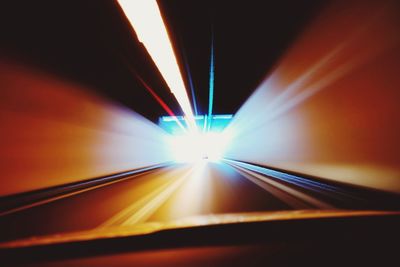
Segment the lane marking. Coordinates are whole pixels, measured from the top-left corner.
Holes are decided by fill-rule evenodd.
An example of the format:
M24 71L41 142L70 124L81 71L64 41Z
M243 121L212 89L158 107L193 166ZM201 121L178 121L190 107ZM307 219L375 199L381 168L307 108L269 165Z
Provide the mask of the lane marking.
M158 208L177 190L186 178L190 176L194 169L190 169L185 174L169 181L145 196L131 204L131 205L121 211L97 227L98 228L106 228L112 226L131 225L143 222L147 220L151 215L155 213Z
M309 208L311 207L323 209L331 209L335 208L335 207L323 201L321 201L300 191L294 189L255 172L244 168L230 162L226 164L228 164L237 169L247 174L245 177L265 190L274 195L286 203L296 208ZM280 191L270 190L274 187ZM258 179L257 183L254 178Z
M83 189L53 197L46 199L34 202L35 203L28 204L15 208L2 212L0 212L0 217L3 216L31 208L42 205L52 202L79 194L99 188L110 185L115 183L122 182L126 180L136 178L146 174L149 174L156 171L161 170L159 169L153 169L155 170L146 171L128 176L124 178L122 178L108 182L103 183L98 185Z
M282 201L286 204L295 209L307 209L312 208L314 207L305 202L291 195L279 188L275 187L270 184L263 181L258 178L251 175L242 170L234 168L236 169L237 173L238 172L243 176L275 197Z

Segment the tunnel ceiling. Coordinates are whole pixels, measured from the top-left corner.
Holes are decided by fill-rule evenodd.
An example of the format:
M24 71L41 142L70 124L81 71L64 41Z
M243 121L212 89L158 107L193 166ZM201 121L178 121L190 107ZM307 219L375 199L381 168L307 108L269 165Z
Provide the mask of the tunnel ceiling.
M11 1L2 5L0 19L2 38L0 45L0 55L22 63L34 66L56 75L85 85L98 93L126 106L154 121L160 116L167 114L145 89L135 75L142 77L176 114L181 113L178 106L158 71L137 39L115 1L98 0L94 1L44 1L27 1L22 5ZM200 112L206 110L208 103L208 85L211 38L213 32L215 48L215 88L214 113L234 113L273 67L279 58L321 6L320 1L312 0L293 1L289 0L277 1L213 1L161 0L159 3L169 28L170 35L174 43L177 55L187 83L188 72L184 70L183 63L187 62L193 82Z

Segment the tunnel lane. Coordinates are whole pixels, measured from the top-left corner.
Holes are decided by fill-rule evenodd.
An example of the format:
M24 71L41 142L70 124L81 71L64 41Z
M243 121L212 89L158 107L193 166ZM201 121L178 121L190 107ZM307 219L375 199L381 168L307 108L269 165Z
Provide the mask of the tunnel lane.
M4 215L0 217L1 241L36 236L116 226L126 226L149 222L169 222L193 216L233 213L303 209L328 209L343 208L343 206L335 206L335 202L330 202L319 193L314 192L275 178L262 173L256 168L233 162L213 162L205 160L196 164L181 164L165 167L134 175L126 179L52 201ZM324 194L329 194L329 190L325 190ZM353 208L359 208L355 203ZM352 208L350 203L346 208Z

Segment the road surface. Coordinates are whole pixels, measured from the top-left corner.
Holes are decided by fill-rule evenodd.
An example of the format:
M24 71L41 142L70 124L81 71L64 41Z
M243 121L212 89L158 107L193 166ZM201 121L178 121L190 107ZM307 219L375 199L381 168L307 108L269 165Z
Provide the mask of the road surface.
M76 192L38 205L27 206L15 211L0 216L1 241L34 236L60 233L65 232L86 230L104 227L133 225L148 222L166 222L199 215L230 213L301 209L332 209L336 206L325 199L322 194L311 193L303 188L300 189L292 186L287 182L269 178L261 173L244 168L243 165L236 165L229 161L216 163L205 160L196 164L181 164L160 168L135 175L103 185L97 186ZM323 188L323 193L331 189Z

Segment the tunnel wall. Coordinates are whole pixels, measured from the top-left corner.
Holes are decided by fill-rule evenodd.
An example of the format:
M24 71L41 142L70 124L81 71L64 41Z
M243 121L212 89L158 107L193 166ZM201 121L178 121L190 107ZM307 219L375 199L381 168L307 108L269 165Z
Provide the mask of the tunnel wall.
M0 136L0 196L18 193L87 179L165 162L171 160L164 141L165 132L152 123L141 116L115 103L109 102L82 86L53 77L26 66L20 66L8 60L1 60L0 65L0 123L1 127Z
M347 183L400 193L400 77L399 73L400 63L399 4L394 1L340 1L326 8L318 17L313 20L272 71L240 109L229 127L232 137L232 144L225 157L298 172Z

